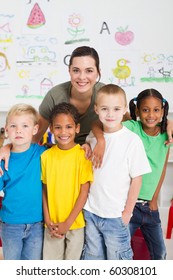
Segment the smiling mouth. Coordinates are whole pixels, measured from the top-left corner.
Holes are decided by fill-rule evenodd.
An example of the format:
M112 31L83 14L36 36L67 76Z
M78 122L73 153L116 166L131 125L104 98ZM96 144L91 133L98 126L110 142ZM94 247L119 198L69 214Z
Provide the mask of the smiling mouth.
M69 139L69 136L65 136L61 137L62 136L58 137L61 141L65 141Z
M78 86L81 86L82 87L87 85L89 83L85 82L77 82Z
M147 120L146 119L147 123L153 124L151 123L155 123L155 120Z

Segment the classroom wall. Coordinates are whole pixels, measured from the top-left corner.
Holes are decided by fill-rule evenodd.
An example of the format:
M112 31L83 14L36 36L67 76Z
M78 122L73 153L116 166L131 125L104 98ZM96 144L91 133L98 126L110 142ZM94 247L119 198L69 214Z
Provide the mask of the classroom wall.
M68 67L69 56L76 47L86 45L94 47L99 53L101 65L102 81L106 83L116 83L123 87L126 92L128 100L137 95L141 90L152 87L158 89L168 101L170 106L169 118L173 119L173 53L172 18L173 4L172 0L147 0L143 1L135 0L109 0L105 1L95 0L90 1L84 0L65 0L61 1L53 0L0 0L0 127L4 126L7 110L15 103L23 102L31 104L38 108L40 103L49 89L59 83L69 80ZM160 205L168 207L170 198L173 194L172 187L172 172L170 167L173 163L169 163L166 181L160 196ZM119 59L126 61L129 68L129 75L117 78L116 70Z
M0 123L4 121L5 112L15 103L24 102L32 104L37 108L48 90L53 86L69 79L68 68L68 61L72 50L81 45L88 45L94 47L98 51L101 63L102 81L106 83L117 83L125 89L129 100L136 95L143 89L149 87L153 87L161 91L164 96L170 102L170 111L173 112L172 90L173 86L173 59L172 12L173 4L172 0L151 1L127 0L122 1L112 0L102 1L96 0L90 1L82 0L65 0L61 1L53 0L39 0L35 1L31 0L0 0L0 81L0 110L2 113ZM124 59L128 68L129 75L118 77L116 73L117 64L120 59Z

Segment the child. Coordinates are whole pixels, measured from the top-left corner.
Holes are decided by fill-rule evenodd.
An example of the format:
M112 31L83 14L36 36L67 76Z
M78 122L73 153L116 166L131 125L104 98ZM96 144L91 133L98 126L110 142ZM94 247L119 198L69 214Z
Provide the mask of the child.
M166 166L168 158L169 146L164 145L167 139L167 135L166 131L168 110L169 106L168 103L156 89L146 89L140 93L137 97L132 99L129 104L132 121L127 121L122 124L139 135L144 145L146 153L152 169L152 173L143 175L142 186L133 213L133 215L130 221L130 230L132 237L137 228L140 228L146 241L150 254L152 260L161 260L166 258L166 250L164 242L158 208L157 203L159 192L163 182L166 170ZM141 120L136 121L137 116Z
M43 252L43 259L74 260L80 259L84 240L84 228L85 224L83 216L82 209L87 199L90 182L93 180L92 167L91 161L86 159L84 150L77 144L74 141L77 132L78 134L80 129L79 120L79 114L76 108L71 104L63 102L55 106L51 114L51 121L50 130L53 134L57 144L42 154L41 158L42 166L42 180L44 185L43 190L43 204L45 224L46 223Z
M3 255L5 260L28 260L41 259L42 255L43 229L42 218L42 186L40 176L41 172L40 159L40 155L46 149L36 144L31 144L32 138L38 131L38 115L36 110L32 106L25 104L17 104L11 108L7 115L5 129L11 142L11 148L8 172L4 168L4 162L2 161L3 174L0 178L0 190L3 190L4 194L2 202L2 208L0 212L2 235Z
M94 181L91 186L87 201L84 207L84 214L86 222L86 239L82 259L87 260L103 260L132 259L132 251L130 243L130 236L128 228L128 224L138 195L141 184L143 174L151 171L144 149L142 142L138 136L122 126L121 122L127 109L127 103L125 93L123 89L116 85L110 84L104 86L97 92L95 104L95 110L99 118L103 125L104 134L106 145L105 152L103 160L102 167L94 170ZM97 140L91 132L87 138L87 141L93 148Z

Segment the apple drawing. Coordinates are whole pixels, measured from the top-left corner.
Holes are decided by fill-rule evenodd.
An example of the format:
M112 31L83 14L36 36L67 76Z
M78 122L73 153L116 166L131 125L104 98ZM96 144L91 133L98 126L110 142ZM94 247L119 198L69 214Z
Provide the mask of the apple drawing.
M133 32L128 30L128 25L124 30L121 26L118 30L119 31L115 33L115 39L118 44L122 45L126 45L130 44L133 40L134 38L134 34Z

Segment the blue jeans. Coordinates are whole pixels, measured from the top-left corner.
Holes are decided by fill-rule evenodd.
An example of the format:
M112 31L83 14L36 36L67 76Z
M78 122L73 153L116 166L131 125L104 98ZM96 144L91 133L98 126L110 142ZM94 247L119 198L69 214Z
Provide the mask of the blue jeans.
M42 255L43 235L43 224L40 222L36 223L30 224L13 224L1 223L2 229L2 243L3 255L5 260L38 260L42 259Z
M149 250L150 254L152 260L162 260L166 259L166 248L164 242L162 230L161 226L161 222L158 210L154 210L154 211L150 210L149 205L149 203L136 203L133 213L133 215L130 221L129 228L130 226L130 233L132 237L138 227L139 228L140 228L142 232L147 245Z
M131 248L130 239L130 235L128 227L123 223L122 218L102 218L88 211L84 210L84 215L86 223L85 232L85 242L83 251L81 259L86 260L131 260L133 253Z

